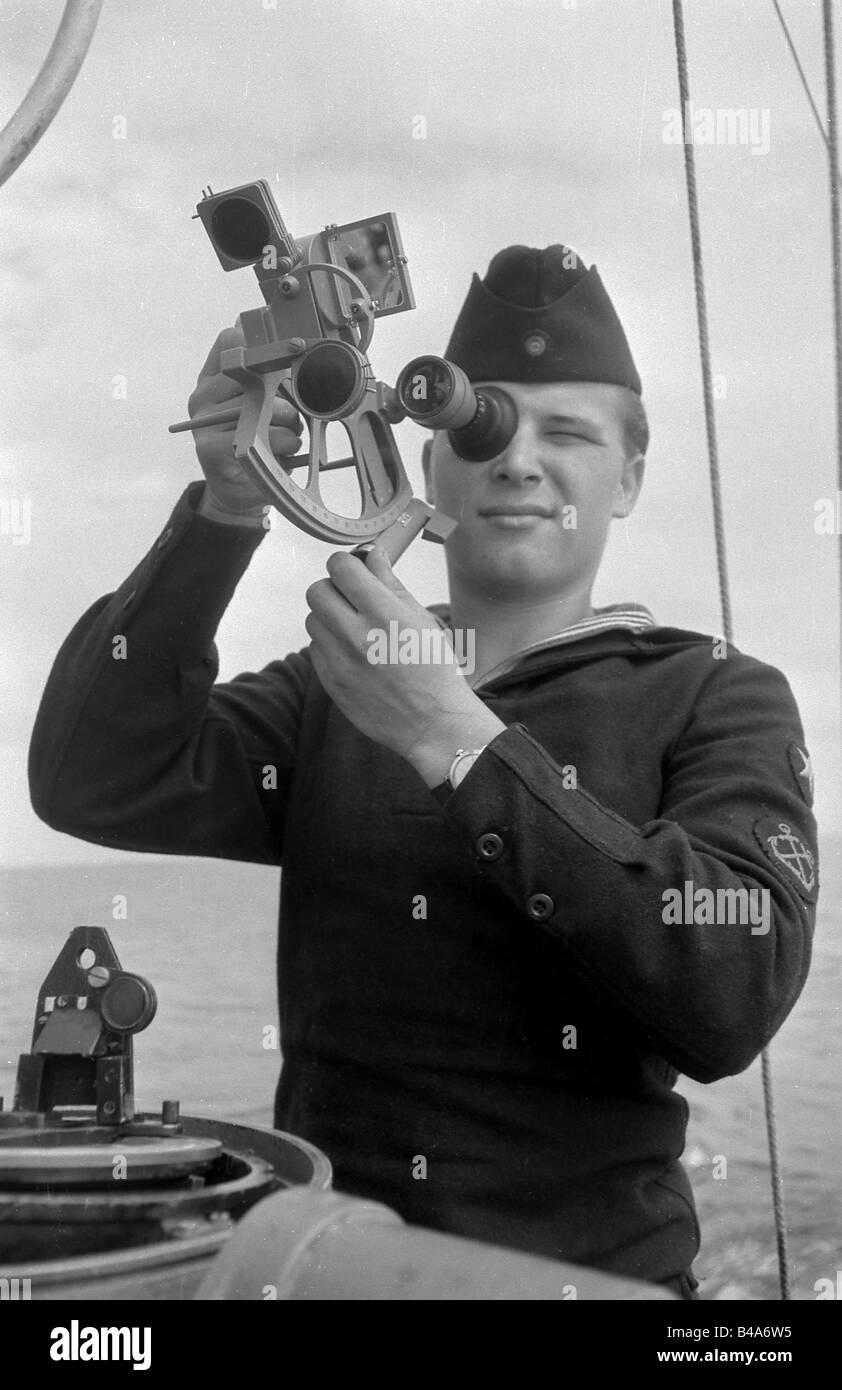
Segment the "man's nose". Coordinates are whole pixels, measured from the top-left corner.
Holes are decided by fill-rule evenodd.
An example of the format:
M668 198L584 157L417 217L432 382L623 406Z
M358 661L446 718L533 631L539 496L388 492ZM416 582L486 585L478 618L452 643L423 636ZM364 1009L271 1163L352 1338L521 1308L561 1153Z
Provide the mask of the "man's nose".
M532 431L520 424L518 428L506 447L492 463L492 476L519 482L524 482L543 477L535 440Z

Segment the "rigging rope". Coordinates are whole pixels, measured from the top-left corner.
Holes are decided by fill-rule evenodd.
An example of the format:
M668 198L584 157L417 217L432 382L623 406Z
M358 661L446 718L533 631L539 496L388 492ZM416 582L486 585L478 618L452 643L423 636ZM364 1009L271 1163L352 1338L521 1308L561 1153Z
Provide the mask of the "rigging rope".
M817 128L826 148L828 147L828 137L818 110L789 30L777 0L771 0L779 20L800 79L811 109ZM837 180L841 177L836 163Z
M672 0L678 77L684 139L684 157L703 387L718 576L724 636L730 645L733 630L727 564L718 451L716 435L711 363L692 130L686 127L691 112L682 0ZM783 1187L779 1161L771 1067L768 1049L763 1049L761 1056L762 1078L782 1301L790 1298Z
M838 178L834 176L838 168L838 121L837 116L833 22L830 0L823 0L823 23L828 133L829 177L830 191L833 285L837 453L837 491L842 494L842 234L840 230L840 199ZM840 534L840 585L842 588L842 534Z
M677 62L684 140L683 144L692 249L692 253L706 424L720 597L724 636L729 644L732 639L732 624L717 439L713 398L712 372L709 339L692 131L685 128L690 106L689 85L681 0L673 0L673 8Z

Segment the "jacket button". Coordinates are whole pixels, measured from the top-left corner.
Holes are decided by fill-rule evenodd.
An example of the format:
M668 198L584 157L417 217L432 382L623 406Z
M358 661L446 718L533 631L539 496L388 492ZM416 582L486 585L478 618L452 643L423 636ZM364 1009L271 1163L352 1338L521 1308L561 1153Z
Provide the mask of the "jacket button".
M536 921L543 921L549 918L555 910L555 905L551 897L543 893L536 893L529 898L526 905L528 914Z
M167 528L161 535L156 543L156 549L163 549L170 541L174 533L172 528Z
M497 833L489 832L480 836L476 842L475 848L478 857L487 861L497 860L502 854L505 847L501 838Z

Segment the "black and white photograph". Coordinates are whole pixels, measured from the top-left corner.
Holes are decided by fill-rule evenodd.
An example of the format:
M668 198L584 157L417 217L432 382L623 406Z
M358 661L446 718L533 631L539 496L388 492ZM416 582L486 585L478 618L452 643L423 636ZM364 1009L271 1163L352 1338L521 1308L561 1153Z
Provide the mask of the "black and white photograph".
M672 1361L810 1364L812 1315L778 1305L842 1300L842 157L838 0L0 0L0 266L3 732L0 751L0 1301L45 1304L38 1365L111 1361L164 1371L163 1320L196 1301L562 1301L561 1337L598 1336L647 1370Z

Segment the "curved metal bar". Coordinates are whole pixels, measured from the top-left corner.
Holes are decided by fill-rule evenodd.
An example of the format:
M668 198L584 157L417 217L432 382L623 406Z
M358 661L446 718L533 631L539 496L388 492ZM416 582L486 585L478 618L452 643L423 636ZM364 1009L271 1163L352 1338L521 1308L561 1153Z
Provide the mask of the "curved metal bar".
M41 69L18 109L0 133L0 186L4 183L29 154L51 123L71 88L87 53L99 16L103 0L68 0L55 38Z
M366 301L371 299L364 286L353 274L342 266L328 262L310 262L300 261L289 273L289 279L304 274L312 277L316 272L333 275L348 282L353 291L363 291L356 301L360 306L359 315L349 318L348 325L360 336L355 345L360 352L365 353L372 339L375 319L374 312L365 307ZM323 306L319 305L320 310L324 316ZM318 303L318 293L316 299Z

